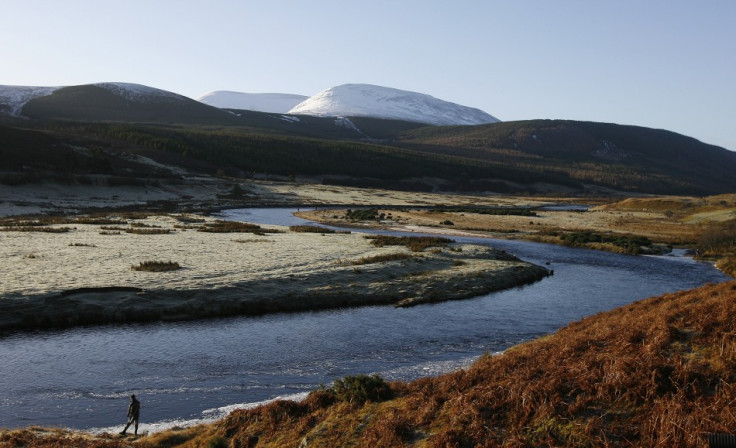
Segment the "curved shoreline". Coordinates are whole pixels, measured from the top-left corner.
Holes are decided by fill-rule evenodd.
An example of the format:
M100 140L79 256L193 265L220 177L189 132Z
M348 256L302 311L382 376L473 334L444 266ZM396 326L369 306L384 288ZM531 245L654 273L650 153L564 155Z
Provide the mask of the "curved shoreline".
M391 305L403 307L454 300L469 299L493 292L536 282L550 275L550 271L535 265L516 265L502 270L483 271L451 277L433 276L418 284L411 285L400 281L388 281L381 288L359 291L363 285L354 285L330 290L294 292L286 296L253 295L242 292L247 284L215 290L161 291L119 291L112 286L112 291L88 292L65 291L50 297L35 299L15 299L0 306L3 316L0 320L0 335L15 331L71 328L76 326L195 320L220 317L261 315L272 313L313 311L337 308L378 305ZM104 301L110 305L101 305Z

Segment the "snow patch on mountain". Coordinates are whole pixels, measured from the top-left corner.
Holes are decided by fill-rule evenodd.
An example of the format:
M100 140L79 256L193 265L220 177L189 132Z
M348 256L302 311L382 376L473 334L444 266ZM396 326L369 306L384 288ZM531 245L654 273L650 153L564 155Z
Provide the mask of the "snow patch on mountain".
M173 100L186 100L187 98L172 92L167 91L139 84L115 82L94 83L95 86L103 88L118 96L120 96L132 102L145 102L153 98L163 98Z
M208 105L220 108L238 109L255 111L273 113L285 114L296 105L309 98L303 95L274 93L246 93L230 91L213 91L200 96L197 100Z
M313 96L292 108L288 113L321 116L363 116L401 120L438 125L471 125L500 122L501 121L481 110L441 100L426 94L367 84L346 84L328 89Z
M0 85L0 113L15 116L20 116L23 106L29 101L37 97L46 96L51 94L61 87L16 86L4 85Z

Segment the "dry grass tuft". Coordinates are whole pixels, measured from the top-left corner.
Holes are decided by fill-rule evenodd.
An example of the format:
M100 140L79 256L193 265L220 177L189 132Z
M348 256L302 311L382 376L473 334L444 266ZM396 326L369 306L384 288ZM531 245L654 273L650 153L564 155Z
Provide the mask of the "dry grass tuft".
M138 263L140 264L131 266L131 269L136 271L159 272L163 272L177 270L181 268L179 263L170 261L166 262L162 261L146 261Z
M318 226L310 225L298 225L296 226L289 226L289 230L293 232L308 233L332 234L336 232L333 230Z

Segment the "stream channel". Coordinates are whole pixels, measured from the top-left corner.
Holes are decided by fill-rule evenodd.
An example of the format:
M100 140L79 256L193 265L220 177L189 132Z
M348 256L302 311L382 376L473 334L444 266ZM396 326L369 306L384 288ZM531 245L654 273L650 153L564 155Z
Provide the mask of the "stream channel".
M537 283L467 300L445 302L402 309L380 306L169 323L88 327L14 335L0 339L0 428L15 428L35 425L115 432L122 430L130 393L141 399L141 431L153 431L223 418L230 411L279 397L299 399L318 386L348 375L377 373L388 380L408 380L437 375L467 366L485 352L497 353L517 344L552 332L577 319L648 297L729 279L711 265L678 254L667 256L632 256L528 242L451 236L455 241L489 245L554 270L554 275ZM221 213L222 218L274 225L294 225L308 222L293 216L294 209L235 209Z

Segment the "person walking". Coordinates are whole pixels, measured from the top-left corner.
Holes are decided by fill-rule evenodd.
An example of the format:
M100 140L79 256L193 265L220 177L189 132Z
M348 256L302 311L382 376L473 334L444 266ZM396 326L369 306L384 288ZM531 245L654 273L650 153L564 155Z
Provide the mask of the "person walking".
M130 404L128 408L127 417L128 418L126 426L120 434L125 435L128 428L134 423L134 435L138 436L137 435L139 421L140 411L140 401L137 400L134 394L130 396Z

